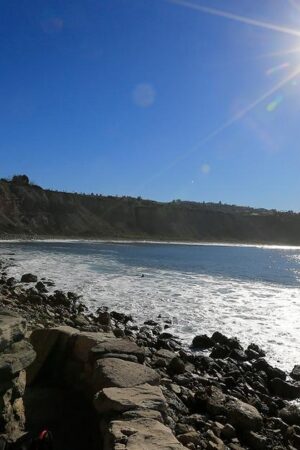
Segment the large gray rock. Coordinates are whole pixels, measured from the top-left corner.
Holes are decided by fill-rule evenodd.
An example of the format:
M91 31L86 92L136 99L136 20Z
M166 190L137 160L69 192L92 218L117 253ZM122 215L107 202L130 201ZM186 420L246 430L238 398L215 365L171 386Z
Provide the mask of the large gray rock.
M215 387L212 387L210 396L207 400L207 411L214 416L219 415L224 415L228 418L228 422L235 426L236 428L256 431L261 429L263 422L262 416L255 407L236 398L224 395L221 390Z
M172 433L170 429L158 421L151 419L144 419L142 418L129 421L115 421L111 422L109 430L105 437L103 450L115 450L119 449L130 450L181 450L186 449L178 441Z
M137 386L143 384L158 385L160 380L158 373L151 369L143 365L114 358L106 358L97 361L95 367L92 381L94 392L97 392L102 389L108 387L121 387L125 388Z
M95 358L100 357L104 354L110 354L114 353L119 354L123 354L136 356L139 362L144 362L145 357L145 353L143 348L139 347L135 342L125 339L116 338L114 339L110 339L104 342L93 347L91 351Z
M110 414L116 412L123 412L135 409L143 409L161 411L166 410L166 402L161 390L158 386L152 386L148 384L144 384L136 387L128 388L118 388L114 387L110 388L105 388L96 395L94 402L95 407L100 414L108 413Z
M15 314L1 310L0 313L0 353L13 343L21 340L24 338L26 330L26 323L25 319L21 318Z
M249 404L245 403L238 399L232 397L226 404L228 421L238 429L256 431L261 429L263 425L263 419L261 415L255 407Z

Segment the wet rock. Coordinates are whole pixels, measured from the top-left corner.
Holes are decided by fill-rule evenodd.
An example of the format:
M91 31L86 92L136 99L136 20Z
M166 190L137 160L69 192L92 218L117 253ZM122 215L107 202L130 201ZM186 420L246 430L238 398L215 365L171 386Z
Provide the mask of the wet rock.
M230 358L232 358L237 361L246 361L247 357L247 356L243 350L237 349L233 349L230 354Z
M37 282L37 276L30 273L25 273L27 274L23 274L21 278L21 282L26 283Z
M199 335L195 336L192 342L192 347L195 348L204 349L208 349L214 346L214 341L209 337L205 334L201 335Z
M278 378L285 380L286 376L285 372L278 368L275 368L270 365L264 358L258 358L253 364L253 368L257 371L264 371L267 375L269 379Z
M294 380L299 381L300 381L300 365L295 365L292 371L291 371L290 375Z
M277 378L273 378L270 383L270 386L273 393L284 399L292 400L296 399L300 397L300 384L296 385L282 380L283 379Z
M259 357L265 357L266 355L266 353L257 345L253 343L251 343L247 348L247 350L253 351L259 355Z
M237 338L229 338L219 332L214 332L211 338L214 343L217 343L226 346L230 349L232 350L234 349L238 349L242 350L242 348Z
M133 387L142 384L158 385L160 378L157 372L143 365L114 358L106 358L97 361L94 372L92 381L94 390L96 392L106 387Z
M221 359L226 358L230 355L230 349L229 347L225 345L218 344L214 346L210 355L211 358Z
M42 293L47 293L48 291L45 285L42 281L38 281L40 282L37 282L35 286L38 291Z
M104 311L98 310L97 317L97 322L101 325L107 326L111 326L111 317L108 311Z

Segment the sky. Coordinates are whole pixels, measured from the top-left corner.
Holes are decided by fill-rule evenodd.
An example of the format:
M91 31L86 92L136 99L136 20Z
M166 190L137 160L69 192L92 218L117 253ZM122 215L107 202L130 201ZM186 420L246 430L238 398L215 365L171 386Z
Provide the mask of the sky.
M300 211L300 0L19 0L0 0L0 178L25 172L35 183L47 188L79 192L138 196L163 201L175 199L216 202Z

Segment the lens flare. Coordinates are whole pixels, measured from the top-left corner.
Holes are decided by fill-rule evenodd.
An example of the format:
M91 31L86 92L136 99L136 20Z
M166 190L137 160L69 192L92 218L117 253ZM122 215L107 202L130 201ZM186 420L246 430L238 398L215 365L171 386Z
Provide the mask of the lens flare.
M168 2L177 5L185 7L191 9L204 13L220 17L246 24L251 25L268 30L274 31L298 37L300 37L300 31L284 26L274 24L269 22L261 21L232 13L217 9L203 6L195 3L184 0L165 0Z

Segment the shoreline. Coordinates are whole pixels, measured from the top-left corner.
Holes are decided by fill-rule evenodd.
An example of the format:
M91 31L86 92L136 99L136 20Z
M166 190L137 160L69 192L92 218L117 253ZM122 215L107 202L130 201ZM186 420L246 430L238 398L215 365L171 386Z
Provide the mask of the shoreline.
M0 286L0 304L6 311L16 313L27 320L31 332L48 333L55 332L56 327L71 327L79 333L105 333L112 333L124 350L125 342L132 342L144 351L146 355L144 365L157 373L160 378L159 386L162 391L168 407L164 424L170 428L180 443L190 449L221 449L243 450L260 448L273 450L292 449L291 445L298 439L298 428L292 430L288 429L300 423L300 409L290 403L300 398L300 374L297 368L290 374L270 365L265 358L265 352L255 344L250 344L247 348L243 348L237 338L228 337L217 331L210 336L204 335L195 336L189 347L183 346L179 339L168 331L171 325L168 320L156 321L150 318L138 327L131 316L101 307L93 314L88 311L76 293L57 291L53 280L45 279L40 280L33 274L28 273L22 276L21 280L15 280L7 277L5 271L12 261L3 258L0 264L1 273ZM134 355L123 354L119 349L114 356L110 347L107 357L138 363ZM212 447L208 445L211 440L220 446ZM278 430L280 420L280 433Z
M191 246L199 247L203 246L220 247L230 247L278 249L287 250L300 249L300 245L293 245L273 243L258 243L230 242L190 241L157 240L143 239L129 239L103 238L99 239L93 238L88 238L48 237L37 237L33 238L27 237L17 237L5 238L0 236L0 245L3 243L22 243L26 244L31 243L61 243L59 242L68 243L97 243L101 244L138 245L140 244L145 245L168 245Z

